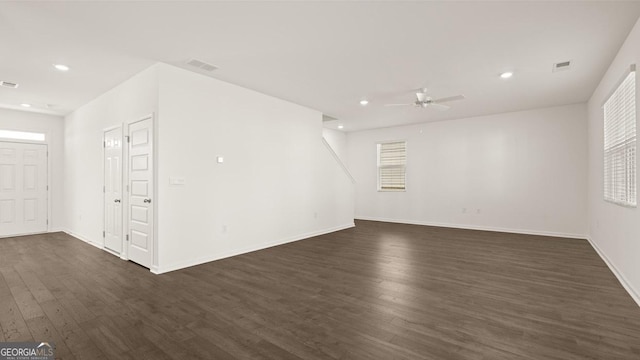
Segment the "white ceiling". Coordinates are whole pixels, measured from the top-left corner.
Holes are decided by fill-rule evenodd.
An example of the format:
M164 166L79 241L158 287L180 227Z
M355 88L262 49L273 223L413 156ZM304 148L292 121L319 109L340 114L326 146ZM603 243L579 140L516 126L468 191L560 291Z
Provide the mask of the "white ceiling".
M219 67L214 77L318 110L338 120L327 125L344 124L346 131L465 117L581 102L587 100L640 14L640 2L482 2L198 2L0 2L0 79L20 83L19 89L0 88L0 107L20 109L19 103L34 103L32 110L65 115L154 63L163 62L179 65L192 58L205 60ZM467 97L445 112L409 107L383 107L385 103L412 102L414 89L426 86L435 98L463 94ZM552 63L572 59L572 70L551 73ZM64 63L72 68L67 74L53 70L53 63ZM498 75L507 70L514 71L513 79L501 80ZM362 98L370 99L367 107L358 105Z

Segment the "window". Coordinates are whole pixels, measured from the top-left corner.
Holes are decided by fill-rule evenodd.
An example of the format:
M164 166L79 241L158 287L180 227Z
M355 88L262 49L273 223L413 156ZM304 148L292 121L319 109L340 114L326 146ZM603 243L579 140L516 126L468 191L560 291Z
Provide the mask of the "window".
M27 132L20 131L4 130L0 130L0 138L20 140L43 141L45 141L45 134L41 133Z
M624 78L622 82L609 98L604 105L604 200L627 206L637 206L636 185L636 123L635 66L632 66L630 73Z
M405 184L406 176L406 141L397 141L399 142L377 143L378 161L378 191L404 191L406 188Z

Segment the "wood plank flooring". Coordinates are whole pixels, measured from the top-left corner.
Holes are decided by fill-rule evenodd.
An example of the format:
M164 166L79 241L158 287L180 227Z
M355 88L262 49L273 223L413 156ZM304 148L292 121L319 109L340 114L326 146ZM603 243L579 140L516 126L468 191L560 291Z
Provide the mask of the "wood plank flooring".
M62 233L0 239L0 341L54 341L59 359L505 359L640 359L640 310L586 241L569 239L361 221L354 228L158 276Z

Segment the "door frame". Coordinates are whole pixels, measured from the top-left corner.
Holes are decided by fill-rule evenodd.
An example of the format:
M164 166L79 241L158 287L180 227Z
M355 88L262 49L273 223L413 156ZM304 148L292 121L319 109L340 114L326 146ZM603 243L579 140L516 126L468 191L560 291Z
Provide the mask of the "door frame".
M0 138L0 142L28 144L45 145L46 149L46 161L47 167L46 171L47 181L47 187L46 196L47 206L46 233L52 232L52 225L50 221L52 213L51 188L52 190L51 177L51 158L49 155L50 142L49 144L49 132L45 131L28 129L16 129L2 128L5 130L34 132L45 134L45 141L39 141L4 138ZM0 236L0 238L38 234L42 233L25 233L23 234L5 236Z
M123 173L124 189L126 196L126 209L123 209L123 227L126 235L124 238L123 249L123 259L128 260L129 242L128 237L130 237L129 210L130 199L129 176L129 160L130 128L132 124L146 120L150 120L152 129L151 128L152 135L151 152L152 160L151 164L152 168L152 175L151 179L152 185L152 200L151 204L152 216L152 237L150 246L152 255L151 257L150 272L158 274L158 260L157 231L158 223L157 219L158 213L157 208L158 200L157 191L158 193L157 150L157 139L156 122L154 113L150 113L125 124L123 135L126 141L126 146L124 147L123 164L126 170Z

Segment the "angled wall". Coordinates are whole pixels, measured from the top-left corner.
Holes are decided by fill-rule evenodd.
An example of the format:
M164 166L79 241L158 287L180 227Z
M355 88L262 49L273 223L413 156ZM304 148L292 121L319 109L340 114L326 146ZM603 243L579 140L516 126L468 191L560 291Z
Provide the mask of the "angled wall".
M64 150L64 179L65 201L65 231L98 247L103 247L104 241L102 236L103 226L103 134L105 129L138 120L142 117L152 113L157 113L158 103L158 87L156 66L147 69L71 113L65 117Z
M589 229L591 242L615 273L622 283L640 305L640 210L636 208L621 207L603 200L603 155L603 127L604 117L602 106L610 93L617 86L618 82L632 64L640 65L640 20L634 27L588 102L589 166L588 179ZM640 112L640 89L638 89L638 77L636 73L636 117ZM637 123L636 128L640 129Z
M163 64L159 67L160 85L160 103L158 127L158 207L159 273L336 230L353 226L353 184L322 142L322 113L237 86ZM183 178L185 185L170 185L169 178ZM217 156L224 157L224 163L216 163Z
M168 65L156 64L65 117L65 164L66 216L65 229L70 233L98 247L103 247L102 172L102 135L104 129L120 124L133 122L152 112L155 116L156 212L156 252L152 268L156 274L353 226L353 184L322 141L322 114L316 111L259 93ZM183 179L183 185L170 184L170 178ZM224 163L216 163L217 156L224 156Z

